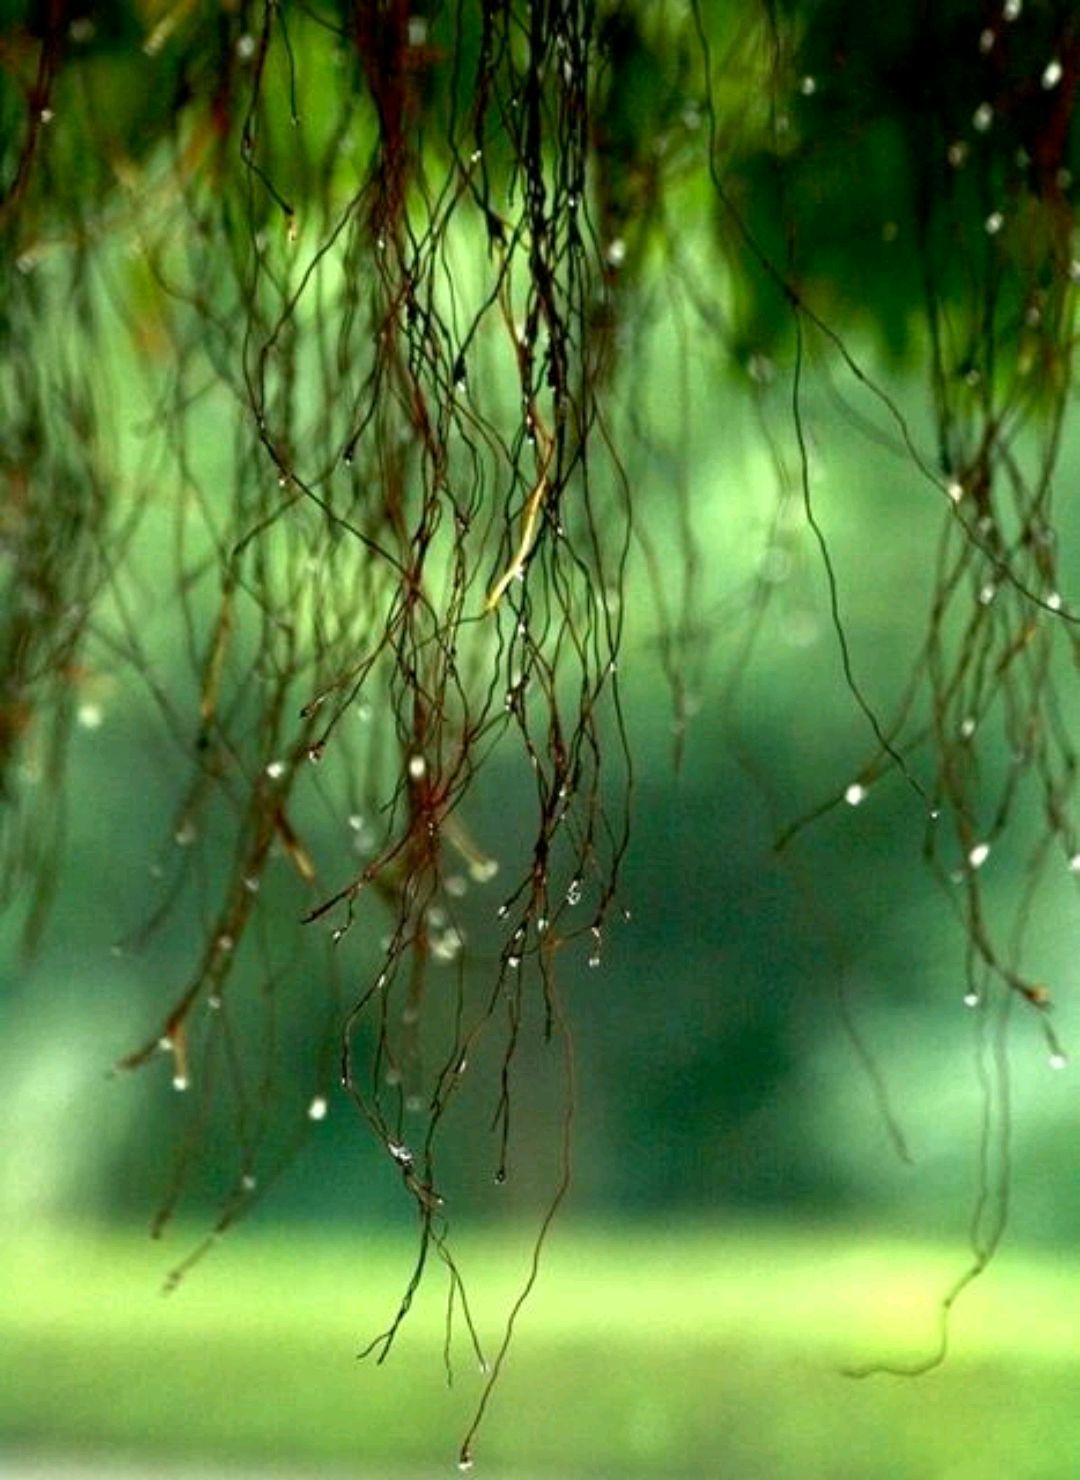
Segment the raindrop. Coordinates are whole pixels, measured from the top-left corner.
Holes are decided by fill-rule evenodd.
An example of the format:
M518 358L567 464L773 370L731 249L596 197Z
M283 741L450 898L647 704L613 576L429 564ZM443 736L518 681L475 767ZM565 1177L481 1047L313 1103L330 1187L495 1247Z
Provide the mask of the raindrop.
M286 770L286 763L281 760L274 760L267 764L265 771L266 775L271 779L278 779L284 775Z
M233 936L227 933L221 933L215 941L215 950L221 954L227 954L232 952L235 942Z
M806 75L800 79L799 88L800 93L805 97L813 96L817 90L817 83L815 78L811 75Z
M216 993L211 993L207 999L207 1008L212 1011L220 1011L222 1004L222 999L220 995Z
M1000 232L1004 223L1004 218L1001 212L996 211L988 215L984 223L985 229L988 235L995 235Z
M473 859L469 864L469 875L476 883L486 883L499 872L499 864L497 860L492 858Z
M254 1191L257 1186L257 1179L253 1173L245 1173L241 1179L241 1187L244 1191L249 1193Z
M1004 0L1003 10L1002 12L1004 20L1008 22L1012 22L1019 18L1022 10L1022 0Z
M984 864L990 853L990 844L982 842L972 847L968 854L968 863L973 870L977 870Z
M467 1472L473 1469L474 1461L471 1452L467 1449L463 1449L458 1460L458 1471Z
M1068 864L1070 872L1080 874L1080 851L1072 855Z
M190 846L195 840L197 836L197 830L193 821L189 818L184 818L178 826L174 834L175 843L181 847Z
M964 1005L969 1008L974 1008L978 1006L980 1001L979 995L974 991L969 991L964 995L963 1000Z
M451 898L459 898L464 896L467 891L467 881L462 875L454 874L446 877L444 884L445 891Z
M436 962L449 963L456 959L461 952L464 942L463 936L457 927L451 925L444 931L434 936L431 941L431 955Z
M239 58L244 61L250 60L254 56L256 48L256 42L252 35L245 33L238 38L236 45L236 53Z
M994 46L995 34L993 30L989 28L985 28L980 34L979 39L979 50L984 55L990 52Z
M1052 591L1045 599L1045 605L1051 610L1056 612L1061 610L1063 603L1061 595L1057 591Z
M1061 81L1063 70L1061 62L1055 58L1047 64L1042 74L1041 83L1044 90L1052 90Z
M308 1106L307 1115L310 1120L317 1122L325 1120L328 1110L328 1103L325 1097L321 1095L314 1096Z
M507 964L510 969L515 970L519 968L521 963L521 956L513 954L507 957Z
M993 107L987 101L979 104L974 113L972 119L973 126L978 133L988 133L993 121Z
M626 259L626 244L622 238L615 238L608 243L604 254L607 264L614 268L620 267Z
M260 889L260 879L254 875L249 875L244 878L243 883L245 890L252 894L258 893Z
M408 775L415 780L423 779L427 768L425 758L419 754L411 756L408 762Z
M968 154L968 145L963 141L956 141L949 145L947 152L947 159L950 166L957 169L962 167L966 162Z
M186 1074L177 1072L173 1077L172 1084L174 1090L181 1092L186 1091L189 1086L189 1080Z
M1068 1063L1067 1055L1058 1049L1050 1053L1048 1060L1050 1067L1055 1070L1062 1070L1066 1068Z
M959 728L961 736L966 739L970 738L975 733L976 727L976 721L972 716L967 716L962 720Z
M77 713L77 722L81 728L88 730L95 730L100 728L104 717L102 708L98 703L88 702L79 706Z
M849 785L844 792L844 799L847 804L852 807L857 807L865 800L867 793L867 789L860 783L856 782Z
M990 605L993 601L996 595L996 586L991 583L986 583L981 588L978 594L978 599L980 604L986 606Z

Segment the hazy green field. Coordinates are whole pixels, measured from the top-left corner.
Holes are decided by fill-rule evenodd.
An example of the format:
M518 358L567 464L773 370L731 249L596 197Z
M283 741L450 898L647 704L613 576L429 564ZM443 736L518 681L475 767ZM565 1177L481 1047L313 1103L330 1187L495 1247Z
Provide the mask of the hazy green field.
M933 1337L938 1297L959 1265L960 1251L755 1229L698 1235L661 1227L624 1234L557 1229L537 1293L528 1306L477 1449L476 1474L582 1476L866 1477L1021 1480L1080 1474L1080 1268L1006 1253L957 1308L951 1357L943 1369L921 1380L844 1377L842 1366L874 1357L916 1356ZM380 1237L319 1239L309 1234L237 1232L167 1300L159 1294L170 1251L135 1234L84 1231L19 1236L7 1243L0 1276L0 1437L4 1452L114 1452L126 1458L207 1458L346 1468L362 1476L454 1472L456 1445L480 1386L477 1363L459 1339L455 1387L448 1390L441 1366L444 1283L436 1270L392 1358L380 1369L354 1357L390 1314L408 1268L409 1246ZM462 1240L461 1255L487 1345L496 1346L498 1317L527 1263L527 1240L517 1247L503 1234Z

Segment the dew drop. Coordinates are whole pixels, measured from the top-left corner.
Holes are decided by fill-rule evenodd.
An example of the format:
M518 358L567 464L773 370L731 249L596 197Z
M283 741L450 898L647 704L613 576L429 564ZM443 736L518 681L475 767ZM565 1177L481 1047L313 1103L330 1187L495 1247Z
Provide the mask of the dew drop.
M1076 852L1070 857L1068 866L1070 871L1075 874L1080 874L1080 852Z
M253 1173L245 1173L241 1179L241 1188L246 1192L251 1193L257 1188L257 1179Z
M968 991L963 998L963 1004L969 1008L974 1008L978 1006L980 1001L979 994L973 991Z
M1062 62L1055 58L1047 64L1042 74L1041 83L1043 89L1049 91L1056 87L1062 78L1063 72Z
M984 223L984 227L987 234L992 236L1000 233L1004 223L1004 218L1001 212L995 211L987 216Z
M1022 11L1022 0L1004 0L1003 10L1002 12L1004 20L1008 22L1012 22L1018 19Z
M984 55L989 53L993 48L995 40L995 34L993 30L989 28L985 28L980 34L979 39L979 52Z
M817 91L817 84L816 80L813 76L808 74L802 77L799 84L799 90L802 96L807 97L813 96Z
M174 842L181 847L188 847L194 842L197 836L197 830L193 821L189 818L184 818L176 829L174 835Z
M582 895L582 884L580 879L575 878L571 880L566 893L566 901L571 906L575 906L580 902Z
M221 995L212 992L207 999L207 1008L212 1011L220 1011L223 1004Z
M81 728L92 731L101 727L104 716L101 706L96 703L88 702L80 705L77 711L77 723Z
M1063 601L1061 595L1055 591L1051 591L1045 599L1045 605L1052 611L1057 612L1062 609Z
M973 871L981 868L990 854L990 845L984 841L973 846L968 855L968 862Z
M286 763L281 760L274 760L267 764L265 768L265 774L271 779L277 780L284 775L286 770Z
M865 800L867 793L867 789L861 784L856 782L849 785L844 792L844 799L847 804L852 807L857 807Z
M474 1465L474 1461L470 1451L466 1449L461 1454L458 1460L458 1470L462 1472L467 1472L472 1470Z
M988 133L993 121L993 106L987 102L982 102L976 109L972 118L972 123L975 130L980 133Z
M426 773L427 767L425 759L421 754L416 754L411 756L408 762L408 773L411 778L415 780L422 779Z
M462 898L467 891L467 881L463 876L456 874L447 876L443 883L447 895L453 898Z
M976 728L976 721L972 716L967 716L962 720L959 728L961 736L966 739L970 738L974 735Z
M493 858L482 858L472 860L469 864L468 869L470 877L477 883L485 883L491 880L499 871L499 862Z
M179 1092L183 1092L187 1090L189 1086L189 1079L187 1075L183 1073L176 1073L172 1079L172 1085L173 1089Z
M328 1111L328 1103L325 1097L321 1095L314 1096L308 1105L307 1114L308 1118L315 1122L320 1122L326 1118Z
M1058 1049L1050 1053L1048 1060L1049 1065L1052 1069L1060 1071L1066 1068L1068 1063L1068 1059L1066 1054Z
M622 265L626 256L626 244L622 238L615 238L608 243L604 253L605 259L609 266L617 268Z
M254 56L256 49L255 39L251 34L245 33L238 38L236 45L236 54L240 60L247 61Z

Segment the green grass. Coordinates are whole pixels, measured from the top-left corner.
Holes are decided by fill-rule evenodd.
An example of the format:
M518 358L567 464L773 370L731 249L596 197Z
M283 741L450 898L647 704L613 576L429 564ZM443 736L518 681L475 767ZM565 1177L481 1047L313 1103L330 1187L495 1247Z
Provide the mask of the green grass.
M943 1369L919 1381L882 1377L856 1382L840 1374L846 1362L919 1355L933 1339L938 1298L959 1265L957 1252L831 1234L747 1229L706 1234L666 1226L628 1232L558 1229L477 1446L478 1475L728 1477L732 1480L934 1480L1065 1480L1080 1473L1080 1268L1006 1253L956 1308L951 1356ZM410 1248L385 1236L318 1238L308 1233L237 1231L166 1300L159 1293L169 1251L134 1234L31 1232L7 1241L0 1276L0 1441L5 1449L113 1451L149 1459L207 1457L349 1468L363 1476L454 1470L455 1447L481 1387L477 1365L459 1340L456 1385L448 1390L441 1369L443 1282L435 1270L394 1353L383 1367L356 1364L356 1350L385 1324L407 1272ZM505 1232L462 1239L459 1251L489 1350L496 1346L500 1315L527 1265L528 1241Z

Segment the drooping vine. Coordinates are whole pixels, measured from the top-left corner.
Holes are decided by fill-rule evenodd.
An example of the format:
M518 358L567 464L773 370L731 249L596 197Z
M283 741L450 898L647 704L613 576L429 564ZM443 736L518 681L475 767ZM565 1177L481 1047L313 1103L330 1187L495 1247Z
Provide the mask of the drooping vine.
M574 1061L558 960L580 948L593 966L623 919L619 873L629 845L633 771L618 668L629 604L653 601L678 751L701 698L707 652L727 640L733 704L773 583L757 580L721 634L694 508L715 496L692 467L688 343L710 343L716 378L748 378L787 505L797 499L819 550L840 669L869 742L865 764L777 839L786 849L806 822L898 778L925 819L925 855L952 901L966 948L964 1000L996 1022L1013 996L1039 1016L1054 1064L1065 1059L1049 1020L1053 993L1026 965L1026 923L1040 882L1079 866L1068 684L1079 651L1067 560L1057 542L1058 469L1072 389L1077 278L1072 201L1080 40L1068 6L988 10L979 28L960 4L879 26L850 6L648 5L582 0L170 3L94 9L43 0L0 29L0 470L3 476L0 747L4 903L25 900L28 941L44 929L63 836L63 762L69 729L98 722L101 684L139 682L182 781L156 869L158 896L127 942L143 947L193 900L203 926L186 974L119 1066L167 1064L192 1116L155 1223L165 1226L212 1131L236 1146L214 1237L251 1206L342 1089L400 1176L420 1225L417 1262L398 1311L371 1349L385 1357L433 1258L482 1353L448 1234L453 1200L438 1159L475 1062L487 1062L492 1180L513 1175L517 1080L527 1039L557 1042L566 1096L546 1227L569 1185ZM913 498L938 499L943 518L925 637L898 698L866 680L810 469L805 385L811 379L875 448L906 464ZM1015 837L1028 879L1013 922L990 918L980 869ZM663 334L677 349L674 432L635 376ZM292 1023L311 1040L306 1105L281 1106L275 1084ZM876 367L879 343L924 373L931 431ZM485 777L495 763L512 771L522 808L502 821L483 805ZM296 936L319 934L324 946L319 988L295 982ZM482 1415L520 1304L515 1304L479 1404ZM495 947L473 948L480 912L496 925Z

